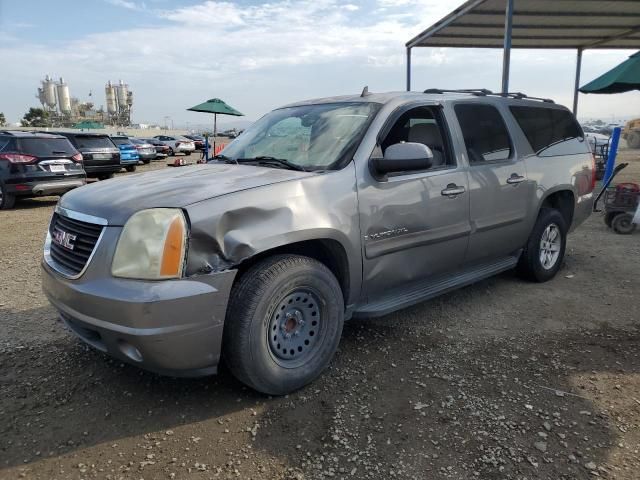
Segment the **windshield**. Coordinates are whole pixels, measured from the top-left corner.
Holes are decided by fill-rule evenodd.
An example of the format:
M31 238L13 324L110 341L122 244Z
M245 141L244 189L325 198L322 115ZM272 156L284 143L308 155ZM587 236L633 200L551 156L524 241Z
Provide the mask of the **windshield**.
M284 108L272 111L253 124L239 137L227 146L222 153L228 160L237 160L270 157L281 159L308 170L338 168L345 156L353 154L372 119L380 108L380 103L339 103L310 105Z

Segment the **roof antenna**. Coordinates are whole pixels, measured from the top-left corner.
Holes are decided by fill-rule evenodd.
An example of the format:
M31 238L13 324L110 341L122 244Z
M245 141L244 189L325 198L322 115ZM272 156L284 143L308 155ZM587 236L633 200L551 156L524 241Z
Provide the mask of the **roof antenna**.
M361 94L360 97L364 97L370 95L369 91L368 86L365 86L363 89Z

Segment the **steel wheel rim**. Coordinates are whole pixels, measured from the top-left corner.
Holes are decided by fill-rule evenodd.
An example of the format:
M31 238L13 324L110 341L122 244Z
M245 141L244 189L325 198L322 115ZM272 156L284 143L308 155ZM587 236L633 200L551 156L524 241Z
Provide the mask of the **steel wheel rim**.
M326 328L322 309L317 295L308 289L296 289L282 297L277 303L271 314L267 332L267 339L270 352L275 361L283 367L292 368L302 365L315 355L323 340Z
M550 223L545 229L542 235L540 243L539 255L540 263L545 270L551 270L556 264L560 255L560 252L562 244L562 235L559 227L554 223Z

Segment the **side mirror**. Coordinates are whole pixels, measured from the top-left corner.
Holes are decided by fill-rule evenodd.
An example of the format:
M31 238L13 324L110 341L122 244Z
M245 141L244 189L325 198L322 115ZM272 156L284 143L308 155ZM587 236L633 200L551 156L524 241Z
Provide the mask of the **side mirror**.
M430 148L420 143L406 142L392 145L388 147L384 153L383 158L376 158L372 159L372 166L378 174L383 176L389 173L398 172L424 170L428 169L432 166L433 160L433 153Z

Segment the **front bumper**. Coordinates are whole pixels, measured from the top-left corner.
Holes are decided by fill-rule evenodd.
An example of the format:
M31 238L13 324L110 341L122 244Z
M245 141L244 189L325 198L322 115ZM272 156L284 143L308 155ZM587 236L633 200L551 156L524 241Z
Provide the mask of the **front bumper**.
M86 343L118 359L157 373L174 376L200 376L216 373L221 353L223 328L228 299L236 270L178 280L152 281L129 280L96 275L96 270L105 270L105 266L91 265L79 279L73 280L62 277L43 260L42 265L42 282L44 292L69 328Z

